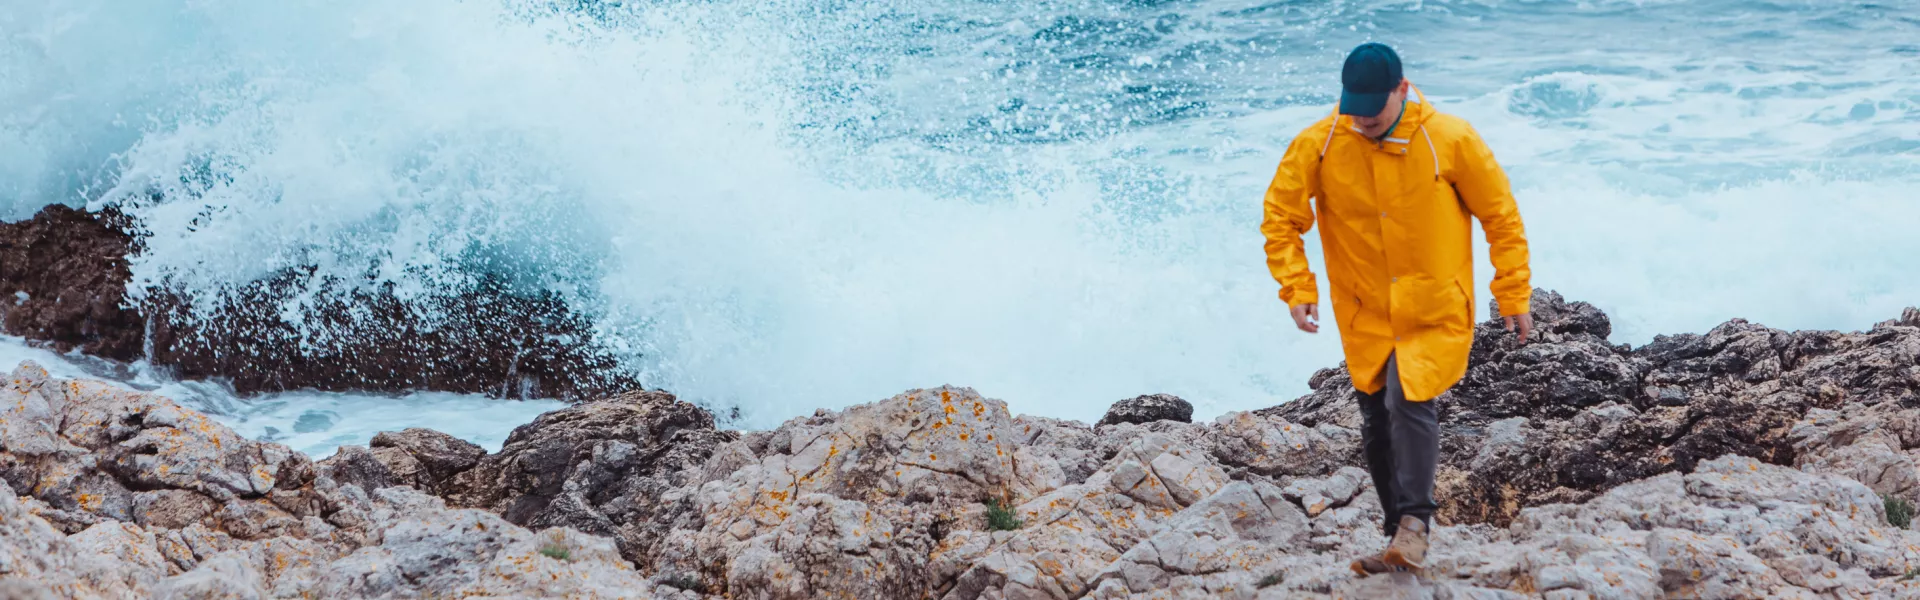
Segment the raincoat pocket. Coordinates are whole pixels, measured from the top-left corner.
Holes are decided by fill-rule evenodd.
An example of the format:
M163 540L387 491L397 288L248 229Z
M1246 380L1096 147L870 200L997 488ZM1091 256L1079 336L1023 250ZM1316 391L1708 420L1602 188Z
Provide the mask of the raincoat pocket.
M1474 297L1470 284L1463 282L1458 278L1454 278L1454 283L1462 302L1462 318L1461 323L1464 329L1470 332L1473 328L1475 320Z
M1471 313L1468 309L1471 301L1454 278L1440 279L1422 276L1404 279L1404 292L1397 300L1404 299L1405 316L1410 318L1412 326L1421 329L1440 329L1452 331L1470 329Z
M1343 290L1336 290L1333 296L1334 300L1333 305L1335 321L1342 332L1352 331L1352 327L1362 307L1358 297Z

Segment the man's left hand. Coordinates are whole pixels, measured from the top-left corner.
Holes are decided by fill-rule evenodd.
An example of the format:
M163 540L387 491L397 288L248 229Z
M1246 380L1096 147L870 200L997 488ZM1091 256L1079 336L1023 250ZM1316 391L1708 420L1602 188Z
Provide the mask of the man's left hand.
M1517 331L1520 343L1525 344L1529 341L1533 323L1530 313L1524 313L1519 315L1504 317L1505 326L1508 331Z

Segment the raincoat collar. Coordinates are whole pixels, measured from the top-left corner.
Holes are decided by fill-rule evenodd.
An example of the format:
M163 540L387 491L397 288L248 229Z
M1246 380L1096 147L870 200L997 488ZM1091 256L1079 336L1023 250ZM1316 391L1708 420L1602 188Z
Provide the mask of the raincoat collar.
M1400 149L1411 143L1417 131L1434 112L1431 106L1417 87L1410 84L1404 110L1396 126L1382 139L1369 138L1352 123L1350 117L1340 116L1337 127L1383 149Z

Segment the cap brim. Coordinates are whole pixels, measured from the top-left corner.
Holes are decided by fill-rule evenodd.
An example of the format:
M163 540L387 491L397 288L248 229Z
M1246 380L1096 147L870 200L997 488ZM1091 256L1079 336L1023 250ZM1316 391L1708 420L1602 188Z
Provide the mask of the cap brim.
M1339 106L1339 112L1344 115L1367 116L1369 117L1379 115L1385 107L1391 92L1369 93L1362 93L1343 91Z

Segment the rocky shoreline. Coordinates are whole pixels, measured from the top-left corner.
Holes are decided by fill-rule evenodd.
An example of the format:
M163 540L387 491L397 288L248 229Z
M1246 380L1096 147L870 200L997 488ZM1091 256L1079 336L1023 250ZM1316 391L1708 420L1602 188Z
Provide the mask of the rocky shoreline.
M1337 598L1920 598L1920 536L1908 521L1920 493L1920 309L1861 333L1779 331L1735 320L1703 335L1666 336L1640 349L1608 345L1606 316L1589 306L1536 292L1541 339L1522 348L1490 323L1481 325L1469 377L1442 401L1444 452L1434 567L1425 575L1351 576L1345 561L1380 546L1378 502L1358 464L1357 417L1341 370L1317 374L1312 395L1272 408L1190 424L1179 399L1152 395L1121 403L1096 425L1011 414L1005 404L965 388L939 387L791 420L770 431L724 431L707 411L662 392L629 392L551 412L516 430L497 454L429 429L389 432L318 462L278 444L251 441L167 399L98 382L56 379L29 363L13 371L0 400L0 595L8 598L523 597L808 599Z

